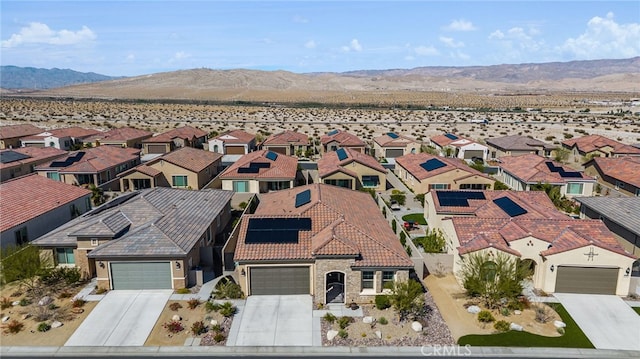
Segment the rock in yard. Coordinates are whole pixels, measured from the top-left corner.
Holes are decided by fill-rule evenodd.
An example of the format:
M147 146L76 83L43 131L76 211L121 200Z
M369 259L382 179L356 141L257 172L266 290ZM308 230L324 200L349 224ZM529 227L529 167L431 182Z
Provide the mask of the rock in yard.
M338 335L338 331L334 330L331 330L327 331L327 340L331 341L332 340Z
M380 332L379 330L375 332L377 338L381 339L382 337L381 330Z
M363 323L369 324L373 323L373 317L369 316L365 316L364 318L363 316Z
M481 310L479 306L472 305L467 308L467 312L472 314L476 314L480 312Z
M10 318L9 316L4 316L6 317L3 317L1 321L2 323L6 323Z
M523 327L521 325L514 323L510 323L510 330L517 331L523 331Z
M38 301L38 305L41 306L45 306L53 302L53 299L51 297L47 296L45 296Z
M51 328L58 328L62 326L64 324L58 321L55 321L51 323Z
M560 321L556 321L558 320L554 321L554 326L557 328L565 328L566 326L566 324L564 322Z
M423 328L422 324L420 322L414 321L413 323L412 321L411 328L416 332L421 332Z
M522 311L518 310L514 310L514 314L517 315L521 315L522 313Z
M213 318L210 322L211 327L212 326L214 326L218 325L218 321L214 319Z
M13 303L12 301L12 306L18 306L20 303L20 301L14 301Z
M22 316L22 320L25 320L31 317L31 314L27 314L29 313L25 314Z
M182 319L179 315L175 314L177 315L173 315L172 320L175 321L181 321Z

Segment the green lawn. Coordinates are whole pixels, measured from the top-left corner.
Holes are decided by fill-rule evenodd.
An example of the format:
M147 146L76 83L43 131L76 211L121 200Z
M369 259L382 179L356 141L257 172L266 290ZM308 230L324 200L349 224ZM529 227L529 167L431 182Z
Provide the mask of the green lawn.
M578 348L594 348L593 344L588 339L563 307L561 304L551 303L548 305L555 310L566 324L565 335L558 337L547 337L524 332L511 331L503 333L487 335L469 335L461 337L458 341L459 345L486 346L525 347L555 347Z
M633 310L640 315L640 307L632 307Z
M411 221L417 224L423 225L427 225L427 223L425 219L424 218L423 213L412 213L404 216L401 218L405 221Z

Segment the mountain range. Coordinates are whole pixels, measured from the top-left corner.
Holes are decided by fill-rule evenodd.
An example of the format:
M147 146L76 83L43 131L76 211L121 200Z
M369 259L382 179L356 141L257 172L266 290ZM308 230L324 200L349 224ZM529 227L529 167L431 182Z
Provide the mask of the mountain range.
M76 71L69 69L60 69L56 68L48 69L29 67L7 66L0 66L0 88L7 89L16 89L39 90L55 88L84 83L91 83L122 78L120 77L114 77L98 74L93 72L85 73Z

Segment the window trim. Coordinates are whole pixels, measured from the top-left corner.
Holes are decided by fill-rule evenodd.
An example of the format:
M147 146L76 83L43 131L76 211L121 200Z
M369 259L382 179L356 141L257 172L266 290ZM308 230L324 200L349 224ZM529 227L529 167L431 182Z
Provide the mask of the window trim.
M584 183L578 182L569 182L571 183L567 183L566 189L566 193L572 195L580 195L584 193ZM570 189L574 186L579 186L580 190L579 192L571 192Z
M375 280L376 274L375 276L375 271L362 271L361 274L361 289L362 291L371 290L375 290ZM365 274L369 275L370 273L371 277L372 278L365 278ZM365 286L366 282L367 286L370 282L371 287Z
M187 188L189 187L188 182L188 175L178 174L177 175L173 175L171 176L172 180L172 187L177 188ZM180 178L184 178L184 186L176 185L176 179L180 177Z

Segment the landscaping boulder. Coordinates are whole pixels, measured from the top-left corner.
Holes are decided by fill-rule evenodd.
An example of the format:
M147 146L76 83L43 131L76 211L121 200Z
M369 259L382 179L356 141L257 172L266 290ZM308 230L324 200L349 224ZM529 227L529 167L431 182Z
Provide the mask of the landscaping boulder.
M479 306L474 305L467 307L467 312L472 314L476 314L480 312L481 310Z
M210 324L211 326L215 326L218 325L218 321L214 319L211 319Z
M38 305L41 306L45 306L50 304L54 301L53 300L50 296L45 296L38 301Z
M520 325L515 323L510 323L510 325L509 329L515 331L523 331L523 326Z
M22 320L25 320L31 317L31 314L27 313L28 314L24 314L22 317Z
M330 330L328 331L327 332L327 340L331 341L338 335L338 331L334 330Z
M377 330L379 331L375 331L376 337L380 339L382 338L382 336L381 331Z
M375 319L371 316L367 316L363 317L363 323L369 324L373 323L373 319Z
M173 315L172 320L173 321L180 321L183 319L180 316L176 314L177 315Z
M13 303L12 301L12 306L16 306L20 305L20 301L14 301Z
M64 324L58 321L55 321L51 323L51 328L58 328L62 326Z
M556 321L558 320L554 321L554 326L557 328L565 328L566 326L566 324L564 322L560 321Z
M422 323L415 321L413 323L412 321L411 328L416 332L421 332L423 329Z
M521 315L522 313L522 311L518 310L514 310L514 314L517 315Z
M6 323L10 318L9 316L4 316L6 317L3 317L1 321L2 323Z

